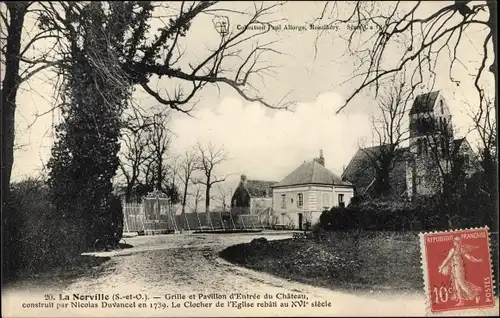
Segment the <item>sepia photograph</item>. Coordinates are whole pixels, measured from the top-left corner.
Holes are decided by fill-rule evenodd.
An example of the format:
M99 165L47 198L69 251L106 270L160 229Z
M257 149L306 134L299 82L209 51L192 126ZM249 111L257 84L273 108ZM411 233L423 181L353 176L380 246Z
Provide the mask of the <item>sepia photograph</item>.
M499 257L497 49L497 1L1 1L0 8L2 263L2 317L133 317L454 316L496 316L499 311Z

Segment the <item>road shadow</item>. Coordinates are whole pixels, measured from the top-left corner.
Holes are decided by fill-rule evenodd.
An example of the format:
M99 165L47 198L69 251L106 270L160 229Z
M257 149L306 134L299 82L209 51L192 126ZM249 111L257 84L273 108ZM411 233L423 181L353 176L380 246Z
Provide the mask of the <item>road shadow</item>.
M120 249L124 249L133 248L134 246L130 244L124 243L119 243L119 245Z
M78 279L85 277L93 279L106 275L110 266L111 257L100 257L89 255L80 255L62 264L51 268L42 269L36 272L27 270L19 271L16 276L5 283L3 288L13 290L19 289L49 287L60 289L68 286Z

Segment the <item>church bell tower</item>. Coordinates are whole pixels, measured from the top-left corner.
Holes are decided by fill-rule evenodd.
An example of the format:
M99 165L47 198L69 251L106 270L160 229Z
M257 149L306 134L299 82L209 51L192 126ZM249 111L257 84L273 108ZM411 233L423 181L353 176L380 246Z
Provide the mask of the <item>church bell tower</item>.
M449 159L454 140L452 122L452 117L446 102L443 97L440 91L433 91L433 92L422 94L417 96L411 109L409 115L409 142L410 158L407 164L407 185L409 197L424 196L432 195L441 190L441 179L442 169L446 171L449 167Z

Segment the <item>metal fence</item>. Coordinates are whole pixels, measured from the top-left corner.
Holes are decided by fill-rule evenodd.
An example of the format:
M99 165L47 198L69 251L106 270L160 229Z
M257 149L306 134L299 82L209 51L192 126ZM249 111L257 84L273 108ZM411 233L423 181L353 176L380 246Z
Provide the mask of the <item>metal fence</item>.
M254 215L251 214L247 215L240 215L241 225L242 229L263 229L268 228L270 227L266 219L263 223L263 221L259 215Z
M143 205L139 203L123 203L124 221L124 232L141 232L145 230L145 215Z
M147 234L174 232L179 230L171 207L170 205L160 205L157 209L159 213L147 213L148 207L150 211L153 209L146 204L142 203L123 203L124 221L124 232L137 232Z
M214 211L209 213L203 212L199 213L195 212L175 215L178 222L179 226L186 230L205 230L209 229L218 230L223 229L223 230L236 228L236 225L229 212L218 212Z
M208 213L204 212L196 212L182 213L180 205L167 205L153 206L155 202L148 202L146 203L124 203L124 232L137 232L147 234L158 234L167 232L174 232L184 230L190 231L197 230L219 230L242 229L263 229L278 228L280 220L266 213L248 214L233 215L229 212L213 211Z

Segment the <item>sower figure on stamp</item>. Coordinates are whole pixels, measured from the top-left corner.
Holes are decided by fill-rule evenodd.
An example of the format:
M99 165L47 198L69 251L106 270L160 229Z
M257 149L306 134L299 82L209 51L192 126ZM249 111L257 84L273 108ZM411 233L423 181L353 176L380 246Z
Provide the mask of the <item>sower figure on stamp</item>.
M460 237L455 237L453 241L453 246L449 251L448 255L439 267L439 272L444 275L450 274L451 281L453 290L451 299L459 301L455 306L460 306L464 305L463 300L476 300L477 304L479 301L479 295L481 291L481 288L466 280L465 273L465 265L464 258L476 263L482 263L484 259L477 259L469 254L468 254L472 249L476 248L475 246L465 245L462 244Z

